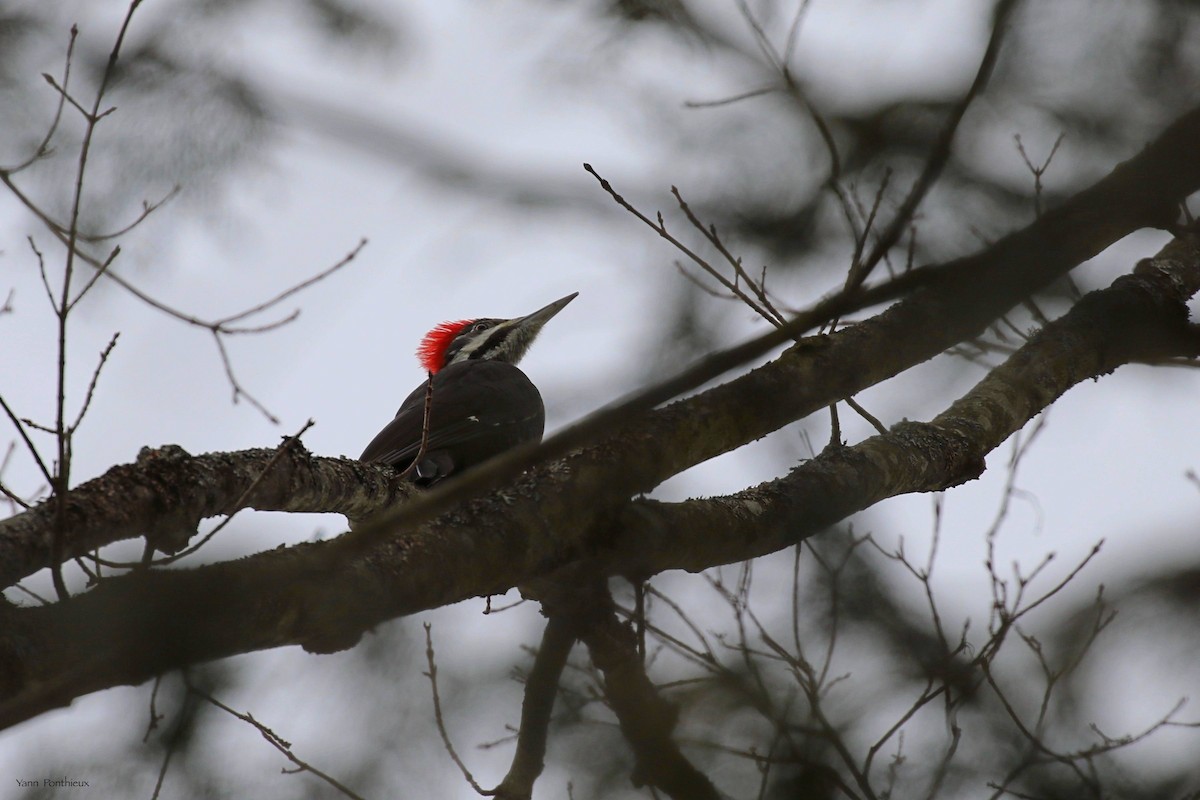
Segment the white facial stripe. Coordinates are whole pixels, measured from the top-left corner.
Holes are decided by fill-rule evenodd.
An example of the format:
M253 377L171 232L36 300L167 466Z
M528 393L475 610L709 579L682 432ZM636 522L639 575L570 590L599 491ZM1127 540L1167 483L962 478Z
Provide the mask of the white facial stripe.
M459 350L454 359L456 361L461 361L469 359L474 352L484 345L495 331L500 330L500 327L487 329L477 334L472 338Z
M485 347L494 340L503 339L508 336L513 325L513 321L505 321L473 336L454 356L453 362L465 361L473 357L480 349ZM507 357L510 341L504 341L499 345L488 348L488 352L481 354L482 359L500 358L503 360L512 361Z
M484 331L470 334L468 339L453 355L450 363L456 363L470 359L497 360L517 364L530 346L540 330L541 325L520 327L519 320L498 321L494 326Z

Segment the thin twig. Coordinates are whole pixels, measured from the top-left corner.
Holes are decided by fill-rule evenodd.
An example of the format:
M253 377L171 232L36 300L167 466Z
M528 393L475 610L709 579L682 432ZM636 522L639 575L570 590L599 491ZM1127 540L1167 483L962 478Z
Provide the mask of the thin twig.
M783 60L771 42L762 26L754 16L745 0L736 0L737 7L754 35L755 41L766 60L778 71L783 71Z
M41 458L40 454L28 435L22 422L15 414L8 405L1 394L0 397L0 406L5 412L15 427L46 480L53 484L54 478L51 472Z
M102 114L99 109L112 76L132 18L142 0L132 0L126 12L97 89L90 113L73 99L65 87L60 87L51 75L45 74L45 79L85 117L85 125L78 158L68 227L65 233L67 251L63 273L61 294L57 299L55 311L58 323L56 423L58 458L54 482L55 522L52 533L50 565L52 580L60 601L70 597L62 575L63 550L66 533L66 497L70 484L72 431L67 427L66 416L67 373L66 368L68 317L72 308L71 289L78 249L79 223L83 200L83 190L88 161L97 124L112 108ZM100 271L106 270L119 251L114 251L102 266Z
M323 271L281 292L274 297L257 305L236 314L217 320L216 325L223 328L229 324L244 319L249 316L268 310L289 297L325 279L345 267L353 261L369 241L364 237L344 256L337 262Z
M176 725L173 734L168 737L165 751L152 795L150 800L157 800L160 796L171 761L182 738L181 731L195 712L195 703L189 694L185 694L181 700L179 712L179 720ZM157 692L158 685L157 680L154 692ZM150 735L148 730L146 736Z
M56 92L59 96L61 101L65 101L75 108L85 119L92 122L96 121L93 115L77 101L71 95L66 88L62 86L49 73L42 73L43 78Z
M685 217L713 246L732 267L736 279L731 281L704 259L667 231L661 212L657 216L657 221L652 220L631 204L605 179L598 174L590 164L584 164L585 169L599 181L602 188L621 206L690 258L694 263L720 283L733 297L741 301L775 327L780 328L787 324L787 320L771 301L761 281L757 281L747 273L740 259L734 256L720 239L715 226L704 224L695 214L676 186L672 186L671 191ZM847 399L848 404L881 433L886 433L886 428L859 404L851 399ZM711 294L717 294L689 274L676 262L677 268L703 290ZM832 405L834 436L830 442L838 441L837 432L836 407ZM742 282L749 286L756 297L751 297L739 287ZM799 341L798 333L792 340Z
M30 156L24 161L11 168L0 169L0 174L7 176L18 173L52 152L49 148L50 142L57 131L65 104L65 95L60 93L55 112L46 134ZM72 25L70 31L68 45L65 58L62 86L67 87L69 83L74 47L79 33L77 25Z
M142 740L143 745L147 742L151 733L157 728L159 722L165 718L165 716L157 712L156 705L157 697L162 681L162 674L155 677L149 702L149 718L146 730Z
M293 774L297 772L307 772L322 780L344 795L355 800L364 800L361 796L331 776L297 757L292 750L292 745L268 727L254 718L251 714L239 712L221 702L211 695L191 684L185 676L185 682L188 692L206 701L212 705L249 724L259 731L263 738L296 766L296 770L283 770L283 774Z
M100 278L108 271L112 264L119 255L121 251L120 245L113 247L113 249L100 265L93 273L74 299L69 302L67 309L68 313L88 293Z
M71 242L67 226L53 219L13 182L8 172L0 170L0 182L65 246L78 258L145 304L181 322L208 330L218 341L218 348L226 375L230 379L234 400L244 397L272 423L278 424L278 419L236 380L229 357L220 339L224 335L265 332L294 321L300 313L295 311L281 319L258 326L235 326L230 323L270 308L294 294L331 275L353 261L368 241L364 238L345 256L334 265L315 276L305 280L270 299L238 313L213 321L203 319L183 311L157 299L137 287L111 268L112 254L104 261L76 246L79 240L86 240L82 234L77 234L75 244ZM45 283L44 262L31 237L29 241L41 264ZM58 305L47 283L47 292L53 307Z
M120 335L119 331L115 332L106 347L101 351L99 359L90 381L85 395L85 399L74 422L68 429L70 433L74 433L80 425L91 404L100 374Z
M898 240L912 219L917 207L940 175L949 160L952 143L965 113L974 100L986 87L996 62L1009 18L1017 5L1019 0L998 0L993 11L993 29L976 74L968 90L955 106L938 136L922 171L892 219L879 236L874 246L857 270L848 276L848 288L859 285L867 278L885 254Z
M6 499L12 503L21 507L25 510L29 510L33 508L33 504L28 502L6 486L1 480L0 483L0 494L4 495ZM10 443L10 447L9 452L12 453L12 446L16 443Z
M423 403L422 431L420 444L417 452L413 460L400 476L402 480L407 479L418 470L421 461L426 453L429 439L433 393L433 386L434 372L428 372Z
M144 558L140 564L103 561L104 565L113 568L128 568L140 566L166 566L198 551L230 523L237 513L247 507L247 502L253 493L269 474L274 466L291 447L300 440L301 436L316 423L310 418L296 434L284 438L267 463L235 501L229 506L230 510L222 521L196 543L181 551L151 562ZM147 546L152 554L153 550L147 541Z
M12 505L14 512L17 505L27 510L32 508L33 504L20 496L10 489L0 480L0 493L5 495ZM15 440L9 442L2 460L0 458L0 479L2 478L7 469L16 450L16 443Z
M1042 195L1044 187L1042 181L1042 177L1050 165L1065 137L1066 133L1060 133L1053 144L1046 158L1040 166L1034 166L1024 147L1020 134L1015 134L1014 138L1017 149L1024 163L1034 177L1034 201L1035 217L1039 219L1042 215Z
M235 405L243 397L256 409L273 424L279 424L280 420L242 386L235 376L230 358L218 329L212 329L212 334L220 355L222 364L232 391L232 401Z
M600 176L590 164L584 164L585 170L599 181L602 188L619 205L657 233L728 290L765 318L772 319L769 313L763 309L723 275L705 259L686 245L667 230L661 214L657 216L657 221L651 219L626 200L623 196L616 191L609 181ZM675 186L671 190L684 212L692 223L708 236L705 226L692 213Z
M265 333L275 330L293 322L301 316L301 310L297 308L285 316L276 320L258 325L250 326L222 326L221 333L228 335L257 334Z
M875 428L876 431L881 434L888 434L888 429L881 422L851 397L846 397L843 401L864 419Z
M714 275L732 292L741 300L774 325L779 326L785 322L784 318L771 303L763 289L746 272L739 258L733 256L718 236L715 226L703 224L693 212L682 196L677 187L672 186L671 190L681 209L692 224L712 244L731 266L735 275L735 280L732 284L726 281L718 274ZM739 279L751 287L761 307L745 295L738 286Z
M152 202L143 200L141 212L130 222L121 228L102 234L90 234L80 233L79 238L93 244L117 238L128 233L138 226L152 214L179 194L183 188L177 184L158 201Z
M38 262L39 273L43 287L46 293L47 298L52 309L57 305L54 296L53 291L50 286L45 266L45 261L43 253L38 249L32 236L27 236L27 241Z
M18 582L11 587L28 595L39 602L43 605L50 605L51 601L43 597L37 593L23 586Z
M483 796L493 796L494 792L483 788L474 778L456 751L451 741L446 728L442 712L437 682L437 669L431 633L431 623L424 623L428 671L424 673L431 683L436 725L443 741L445 748L465 779L477 793Z
M810 4L810 0L801 0L790 26L781 58L784 70L790 71L790 63L794 54L798 40L799 32L803 18Z
M733 104L744 100L765 95L780 90L775 84L762 87L746 91L724 98L708 101L689 100L684 102L684 107L693 109L712 108Z

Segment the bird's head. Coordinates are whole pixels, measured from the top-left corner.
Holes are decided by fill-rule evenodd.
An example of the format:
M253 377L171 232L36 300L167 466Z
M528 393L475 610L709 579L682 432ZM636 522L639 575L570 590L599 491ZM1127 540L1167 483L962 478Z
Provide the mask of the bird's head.
M425 335L417 350L417 356L422 366L432 374L451 364L471 360L497 360L515 364L521 359L545 323L577 296L577 291L526 316L509 319L485 318L444 322L436 326Z

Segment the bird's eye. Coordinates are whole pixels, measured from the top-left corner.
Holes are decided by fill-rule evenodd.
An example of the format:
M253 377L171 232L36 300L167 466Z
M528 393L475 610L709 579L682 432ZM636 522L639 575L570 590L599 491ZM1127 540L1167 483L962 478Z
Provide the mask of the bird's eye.
M488 323L481 322L473 325L473 331L478 332L486 331L489 327Z

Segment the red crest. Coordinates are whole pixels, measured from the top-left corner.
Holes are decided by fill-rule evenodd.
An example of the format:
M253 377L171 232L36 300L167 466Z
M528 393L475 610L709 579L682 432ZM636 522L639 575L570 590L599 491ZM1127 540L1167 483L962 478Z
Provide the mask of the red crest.
M422 339L417 349L416 354L421 365L428 373L437 373L445 364L445 354L450 344L464 328L471 324L475 320L459 320L442 322L429 331Z

